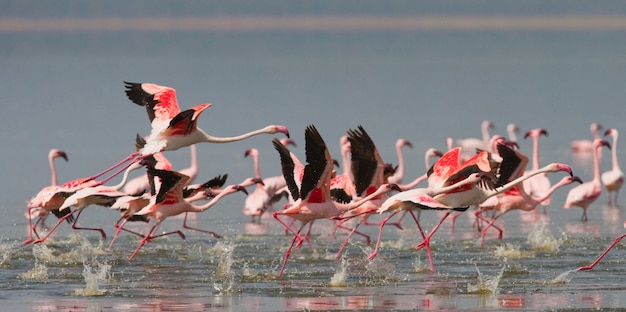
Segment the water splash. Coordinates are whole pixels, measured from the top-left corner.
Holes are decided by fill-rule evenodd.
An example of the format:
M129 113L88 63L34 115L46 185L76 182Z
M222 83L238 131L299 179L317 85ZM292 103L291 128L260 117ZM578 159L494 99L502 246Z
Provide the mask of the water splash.
M497 246L494 252L495 256L500 258L509 259L531 258L536 257L534 253L527 251L523 251L520 246L507 243L505 245Z
M430 272L430 268L428 264L426 264L422 263L421 259L422 258L418 255L413 263L413 273L428 273Z
M102 290L99 286L106 280L109 274L111 267L109 264L96 262L94 260L94 266L90 265L86 262L83 263L83 267L84 267L82 275L83 275L86 285L85 289L78 289L74 291L73 295L80 296L101 296L106 294L106 291Z
M43 244L38 244L33 246L32 251L35 262L34 266L31 270L24 272L19 275L19 278L26 279L32 279L43 280L48 279L48 268L45 264L49 262L53 259L55 259L52 250Z
M233 291L235 282L234 281L234 272L232 271L232 267L234 262L233 258L234 244L231 242L226 243L218 242L213 249L217 253L219 253L219 258L217 266L214 275L217 279L213 281L213 286L216 292L223 293L229 293Z
M476 266L476 270L478 273L478 284L468 284L467 290L469 294L499 294L499 283L505 271L506 266L503 266L501 270L494 276L490 276L482 274Z
M10 261L12 256L18 248L18 244L19 243L16 242L12 243L4 243L0 244L0 265L8 265Z
M528 235L527 242L536 250L551 252L559 251L558 250L562 242L558 239L551 235L545 228L546 227L545 222L541 221L537 225Z
M335 287L344 287L348 286L347 282L346 281L348 275L347 272L348 267L349 263L347 259L344 257L342 257L341 261L337 270L333 276L331 278L330 282L330 286Z
M543 281L545 285L563 285L568 284L571 280L573 278L572 273L577 272L577 270L569 270L567 271L562 273L555 278L551 280L547 281Z

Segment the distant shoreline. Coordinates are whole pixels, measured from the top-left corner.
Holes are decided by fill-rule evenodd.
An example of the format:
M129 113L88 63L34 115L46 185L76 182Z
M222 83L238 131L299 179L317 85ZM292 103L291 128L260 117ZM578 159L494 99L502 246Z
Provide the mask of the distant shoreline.
M217 16L209 17L172 18L168 17L143 18L90 18L48 19L6 18L0 19L0 32L49 32L62 31L66 32L83 31L126 31L130 30L153 31L243 31L248 32L278 30L314 31L353 31L376 30L415 31L478 31L502 31L519 30L523 31L544 30L569 31L591 31L626 30L626 16L503 16L291 16L287 17L257 16Z

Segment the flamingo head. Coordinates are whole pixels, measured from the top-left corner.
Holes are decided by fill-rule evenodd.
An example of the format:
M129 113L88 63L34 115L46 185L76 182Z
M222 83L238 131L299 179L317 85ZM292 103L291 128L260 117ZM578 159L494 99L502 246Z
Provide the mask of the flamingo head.
M294 140L292 140L288 138L284 138L279 140L282 145L287 146L291 145L295 147L297 147L297 145Z
M611 146L609 142L605 140L597 139L595 139L593 145L595 149L602 148L600 147L605 146L609 149L611 149Z
M548 134L547 130L540 128L536 129L534 129L529 131L525 133L524 138L525 139L529 137L538 137L541 135L548 136Z
M63 151L56 149L51 149L49 153L49 158L52 159L59 157L63 158L65 161L69 161L68 160L67 154Z
M234 187L235 191L240 191L246 194L247 196L248 194L248 193L247 189L243 186L239 185L235 185Z
M411 142L405 139L401 138L396 141L396 145L398 148L401 147L406 146L410 148L413 148L413 146Z
M565 177L571 180L570 183L577 182L580 184L584 183L583 182L582 179L577 176L574 176L570 177Z
M573 177L573 173L571 168L569 165L561 163L553 163L549 165L548 166L550 170L548 171L555 172L562 171L566 172L571 176Z
M255 148L249 148L251 149L247 149L244 154L244 157L253 156L257 156L258 154L258 150Z
M617 130L613 128L609 128L611 129L607 129L604 133L604 136L611 135L613 135L617 134Z
M290 135L287 127L285 126L279 125L276 125L272 126L272 133L283 133L288 139L290 136Z

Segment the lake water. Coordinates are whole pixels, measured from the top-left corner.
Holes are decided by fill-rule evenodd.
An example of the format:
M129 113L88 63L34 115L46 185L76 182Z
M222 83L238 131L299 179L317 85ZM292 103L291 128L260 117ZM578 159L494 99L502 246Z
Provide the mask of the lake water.
M406 182L424 173L423 152L430 147L445 149L445 138L480 137L480 123L487 118L495 124L492 134L505 134L508 122L520 126L520 149L530 154L531 142L522 139L524 131L542 126L550 135L541 139L541 162L567 162L584 181L592 179L590 160L573 156L569 148L570 140L590 138L589 125L592 121L624 132L626 64L626 11L613 3L592 6L583 2L476 2L471 6L454 0L421 5L408 2L282 2L191 2L181 5L165 2L82 4L64 9L35 2L1 2L0 24L0 68L4 77L0 90L3 157L1 187L6 191L0 204L1 270L0 300L7 311L203 311L400 310L570 310L626 307L625 248L620 244L591 272L570 272L591 261L623 230L624 208L606 205L606 193L588 209L589 222L580 222L581 209L562 209L569 186L556 192L550 206L536 214L508 213L497 223L505 229L502 241L491 234L482 248L468 212L459 218L453 234L447 221L432 240L436 273L429 274L425 252L414 248L419 241L413 222L405 218L403 230L390 227L383 232L383 246L376 260L367 261L370 250L359 236L352 239L341 260L333 260L345 233L329 238L330 221L315 222L312 239L313 252L305 245L293 253L282 277L276 277L290 239L271 217L256 225L241 213L244 194L233 194L194 220L198 227L209 228L223 235L220 240L186 230L187 240L171 236L148 243L133 261L126 261L139 239L125 234L110 252L97 233L71 231L66 224L45 244L21 246L28 234L24 203L51 180L46 155L52 147L68 152L69 162L57 161L60 182L97 173L133 151L135 134L150 131L144 109L126 100L122 81L152 82L176 88L181 109L209 101L214 105L200 116L198 126L213 135L231 136L272 124L285 124L298 145L293 150L304 159L304 128L314 123L338 159L340 136L361 124L374 139L385 161L395 163L394 141L401 136L413 142L414 149L406 149ZM261 156L261 173L265 176L280 175L280 161L269 136L258 136L242 142L199 146L200 181L228 172L230 184L252 175L252 162L243 156L246 149L256 146ZM81 226L102 226L111 237L117 213L100 207L89 207L81 217ZM189 166L188 149L167 153L176 169ZM422 224L430 229L441 215L430 210L421 214ZM174 218L164 223L163 230L178 229L182 221ZM603 151L602 171L610 168L609 151ZM374 238L378 229L369 225L361 229ZM549 176L554 184L562 175ZM297 21L309 17L311 24ZM57 20L74 21L68 26Z

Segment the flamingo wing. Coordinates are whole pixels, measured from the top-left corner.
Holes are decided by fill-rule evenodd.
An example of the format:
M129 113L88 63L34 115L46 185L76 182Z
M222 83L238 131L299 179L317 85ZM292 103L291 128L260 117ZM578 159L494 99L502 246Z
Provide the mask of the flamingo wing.
M357 130L349 129L347 132L349 141L351 145L351 168L354 178L354 182L356 189L356 194L360 196L365 191L366 191L376 177L379 161L375 144L362 126L358 126ZM382 178L380 182L382 183Z
M134 103L141 106L145 106L151 123L155 119L160 121L169 120L175 117L180 111L177 101L175 90L170 87L162 86L150 83L136 83L124 81L126 89L125 93L129 99Z
M305 129L305 141L306 159L307 165L305 165L303 177L300 192L301 199L307 198L311 192L321 184L326 183L323 179L327 173L332 170L333 163L325 143L317 129L312 124ZM326 185L329 189L329 184Z
M279 139L273 138L272 142L275 148L278 152L281 160L281 165L283 176L287 185L289 191L291 195L294 200L300 199L300 191L297 184L295 180L295 164L290 152L286 146L280 143Z
M179 199L183 199L183 186L187 184L189 177L180 173L175 171L155 169L153 168L148 168L149 173L160 178L161 184L159 191L156 196L155 205L163 202L170 193L170 195L174 194Z

